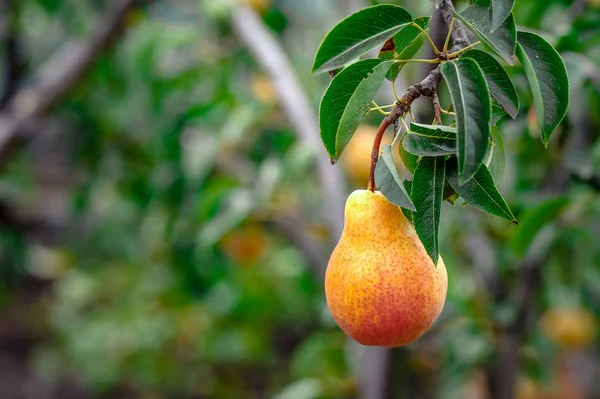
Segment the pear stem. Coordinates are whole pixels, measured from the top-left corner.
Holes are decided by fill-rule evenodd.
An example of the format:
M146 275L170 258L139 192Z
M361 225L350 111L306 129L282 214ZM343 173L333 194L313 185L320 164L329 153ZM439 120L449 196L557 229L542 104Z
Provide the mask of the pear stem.
M392 119L389 115L384 118L379 127L376 135L374 141L371 157L371 161L369 177L367 189L374 193L375 187L375 172L376 166L379 156L380 148L383 136L386 130L392 123Z

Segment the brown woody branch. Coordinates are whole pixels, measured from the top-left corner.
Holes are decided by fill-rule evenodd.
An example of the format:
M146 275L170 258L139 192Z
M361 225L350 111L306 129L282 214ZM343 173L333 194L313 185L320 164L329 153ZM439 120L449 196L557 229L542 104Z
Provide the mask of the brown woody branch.
M421 96L432 97L437 91L438 86L442 79L441 70L441 64L434 69L420 82L410 87L400 96L400 100L389 114L390 123L394 123L399 117L406 114L409 110L412 102ZM453 53L467 47L470 43L464 26L459 20L455 21L452 33L453 46L449 52ZM440 5L440 12L445 22L449 25L454 17L453 12L454 8L452 0L444 0ZM441 53L440 59L444 59L446 55Z
M441 68L441 63L427 75L427 77L420 82L408 88L400 97L388 115L384 119L380 125L373 146L371 166L368 185L368 189L373 191L375 187L374 173L379 155L381 140L387 128L391 125L396 123L400 117L402 117L408 113L413 102L418 98L422 96L436 98L438 86L442 79ZM470 43L465 27L460 21L456 20L452 32L453 47L448 52L453 53L467 47ZM443 0L439 6L439 10L448 27L454 18L454 6L452 0ZM447 55L443 53L439 55L440 60L445 60Z

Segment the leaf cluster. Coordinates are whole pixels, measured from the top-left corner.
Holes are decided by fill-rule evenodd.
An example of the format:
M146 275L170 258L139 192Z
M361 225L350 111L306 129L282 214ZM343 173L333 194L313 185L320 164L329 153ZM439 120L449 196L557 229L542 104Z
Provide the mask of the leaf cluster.
M395 116L406 126L396 132L395 141L400 141L399 154L407 169L413 176L411 181L402 181L394 164L392 146L385 146L375 169L375 185L393 203L400 206L413 223L420 238L434 262L438 259L438 235L442 201L447 200L453 203L459 198L480 210L518 223L498 189L504 169L504 147L499 122L506 116L517 118L521 101L506 69L519 64L528 81L533 96L541 141L547 147L551 136L566 114L569 101L569 82L564 62L554 47L538 34L517 30L513 12L514 0L478 0L460 13L452 9L455 18L449 30L459 24L470 30L480 41L471 45L447 51L445 47L436 60L414 60L414 56L428 38L429 17L414 18L402 7L386 4L365 8L338 23L326 36L318 49L312 72L337 72L321 101L319 116L322 140L332 160L337 161L356 130L368 113L374 110L385 113L380 107L373 108L374 98L386 78L391 81L398 106L405 106L395 92L394 82L407 62L422 61L441 64L439 70L450 94L452 112L443 110L434 100L437 113L444 113L446 121L438 116L432 125L413 121L408 125L404 121L405 115L388 115L384 129ZM379 58L360 59L361 55L374 48L380 48ZM434 92L420 93L437 99L437 86Z

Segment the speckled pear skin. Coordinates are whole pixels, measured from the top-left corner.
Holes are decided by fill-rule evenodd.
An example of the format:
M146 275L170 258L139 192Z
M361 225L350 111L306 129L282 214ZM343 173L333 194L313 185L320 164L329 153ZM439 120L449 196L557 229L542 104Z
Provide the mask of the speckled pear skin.
M393 347L405 345L417 339L431 327L442 311L447 292L447 272L441 256L435 267L417 235L413 225L405 218L399 207L392 204L379 192L358 189L349 196L345 209L345 225L340 239L330 258L325 277L325 291L328 306L335 321L345 333L363 345Z

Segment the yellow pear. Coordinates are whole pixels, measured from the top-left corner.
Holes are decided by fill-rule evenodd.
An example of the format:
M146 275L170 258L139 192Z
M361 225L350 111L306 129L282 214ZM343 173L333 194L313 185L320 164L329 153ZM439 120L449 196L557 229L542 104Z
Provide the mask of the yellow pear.
M436 266L429 257L413 226L404 216L399 207L392 204L380 193L367 190L356 190L348 198L345 209L345 225L340 239L330 258L325 277L325 291L328 306L335 321L345 333L361 344L392 347L408 344L418 338L431 327L441 313L447 293L447 272L441 256Z
M594 341L597 334L597 329L594 316L587 308L556 307L548 310L541 317L539 322L542 331L548 338L561 347L580 349L590 346Z

